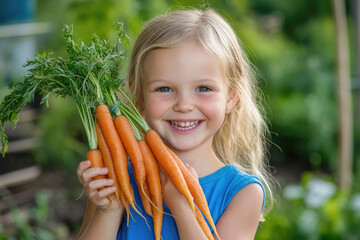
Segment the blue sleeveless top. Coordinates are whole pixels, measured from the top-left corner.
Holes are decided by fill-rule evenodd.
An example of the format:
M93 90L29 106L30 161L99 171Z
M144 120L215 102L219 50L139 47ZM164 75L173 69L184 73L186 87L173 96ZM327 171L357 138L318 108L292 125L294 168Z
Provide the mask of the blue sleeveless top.
M263 185L256 176L250 175L234 165L226 165L215 172L199 179L200 184L207 199L210 212L215 223L219 220L222 214L237 192L249 184L256 183L260 185L263 190L265 200L265 193ZM127 227L127 219L124 217L117 236L117 240L124 240L155 239L153 230L153 222L151 217L146 214L141 202L141 201L132 170L130 165L129 171L130 181L134 189L134 196L138 207L145 217L147 222L147 225L144 219L131 208L131 213L133 217L129 219L129 224ZM179 237L175 221L166 205L164 205L164 214L163 217L163 222L161 235L163 239L169 239L174 240L179 239ZM263 199L263 207L265 201Z

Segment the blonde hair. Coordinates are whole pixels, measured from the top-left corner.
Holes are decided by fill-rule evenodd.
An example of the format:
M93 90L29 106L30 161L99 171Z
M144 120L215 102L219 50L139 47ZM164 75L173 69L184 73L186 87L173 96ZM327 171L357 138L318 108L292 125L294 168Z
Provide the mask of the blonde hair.
M192 9L178 11L159 16L147 23L137 38L132 51L129 69L128 81L130 92L136 100L136 106L143 111L142 81L146 76L146 57L149 52L155 49L175 46L188 39L196 40L209 52L219 58L225 73L225 81L229 88L239 99L238 103L226 117L223 124L214 137L213 148L218 157L226 164L235 164L245 171L258 177L264 185L270 205L265 208L269 211L271 209L273 200L272 187L272 178L267 169L266 158L267 146L266 135L268 130L261 112L261 107L258 101L258 93L256 87L256 80L254 72L249 60L240 45L235 33L227 22L217 13L211 9L203 10Z

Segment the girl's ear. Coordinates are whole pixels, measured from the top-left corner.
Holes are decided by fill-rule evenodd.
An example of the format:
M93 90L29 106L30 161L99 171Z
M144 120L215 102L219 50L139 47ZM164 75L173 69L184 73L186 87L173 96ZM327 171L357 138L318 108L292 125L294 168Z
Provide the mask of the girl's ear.
M237 106L235 105L239 102L239 98L238 95L237 95L232 91L230 91L227 97L226 107L225 111L226 109L226 114L230 113L234 106Z

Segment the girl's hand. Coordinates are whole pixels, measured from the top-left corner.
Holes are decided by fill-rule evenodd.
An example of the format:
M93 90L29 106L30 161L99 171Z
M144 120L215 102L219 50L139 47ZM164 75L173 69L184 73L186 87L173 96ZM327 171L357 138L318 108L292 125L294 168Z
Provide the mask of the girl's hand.
M95 176L106 175L108 171L107 168L99 168L95 167L90 169L90 162L91 161L87 160L80 163L77 169L77 174L79 181L83 186L84 192L88 199L99 208L103 210L107 210L118 209L121 207L121 203L114 196L111 196L116 190L112 179L98 179L94 180ZM109 197L111 200L110 202Z
M177 188L174 184L171 179L168 175L165 170L163 170L160 166L160 178L162 187L163 199L165 204L171 211L174 215L173 209L182 209L182 207L189 207L186 198L179 192ZM184 164L187 168L196 179L198 179L198 176L194 168L187 164Z

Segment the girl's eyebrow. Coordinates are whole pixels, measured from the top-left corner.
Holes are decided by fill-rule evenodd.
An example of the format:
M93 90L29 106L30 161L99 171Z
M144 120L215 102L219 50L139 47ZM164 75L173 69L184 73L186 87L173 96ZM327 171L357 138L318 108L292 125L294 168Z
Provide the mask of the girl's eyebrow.
M218 82L218 80L211 78L199 78L201 79L193 80L193 82ZM151 83L166 82L171 82L171 81L164 79L158 78L160 79L150 79L147 81L149 85Z
M159 82L168 81L168 80L160 78L155 78L153 79L149 79L148 82Z
M197 85L210 85L214 87L222 83L219 80L211 78L200 78L190 82L190 84ZM153 85L157 86L158 85L168 85L173 84L173 82L169 80L162 78L156 78L152 79L148 79L146 82L145 80L145 86L150 87Z
M203 78L193 81L197 84L202 85L210 84L211 85L215 85L213 86L218 85L222 83L218 80L211 78Z
M219 82L215 79L211 78L201 78L193 81L197 82Z
M148 79L146 82L147 85L158 83L167 83L168 81L169 80L161 79Z

